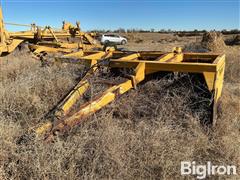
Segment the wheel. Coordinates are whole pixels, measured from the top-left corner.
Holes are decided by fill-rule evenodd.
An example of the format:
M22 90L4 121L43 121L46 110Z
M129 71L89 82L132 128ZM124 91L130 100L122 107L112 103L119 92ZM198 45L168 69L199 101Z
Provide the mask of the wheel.
M122 40L121 43L123 45L125 45L127 43L126 40Z
M105 40L104 43L106 45L107 45L111 42L109 40Z

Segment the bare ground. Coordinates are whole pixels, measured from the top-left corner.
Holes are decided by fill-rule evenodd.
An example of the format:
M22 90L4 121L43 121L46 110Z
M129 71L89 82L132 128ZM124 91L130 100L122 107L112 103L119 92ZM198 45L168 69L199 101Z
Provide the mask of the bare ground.
M190 78L186 75L176 76L172 78L166 77L162 79L152 80L140 85L137 90L132 90L90 118L86 122L75 128L66 136L57 138L55 143L45 144L36 139L30 143L16 144L17 138L32 126L36 125L47 112L74 86L82 72L78 65L73 65L41 67L41 63L32 58L27 52L17 52L0 60L0 101L0 139L1 145L0 152L0 179L120 179L184 179L180 174L180 161L195 161L203 165L208 161L217 164L229 164L240 165L240 121L239 113L240 95L239 91L240 61L239 46L228 46L225 50L227 63L224 88L222 98L222 112L214 129L205 129L200 123L200 117L206 113L204 107L199 107L193 112L194 100L198 104L199 98L189 85ZM176 37L172 35L150 34L136 34L125 48L132 50L153 50L170 51L173 46L181 46L193 51L199 50L199 42L202 37ZM231 179L240 179L236 176ZM194 179L191 175L188 179Z

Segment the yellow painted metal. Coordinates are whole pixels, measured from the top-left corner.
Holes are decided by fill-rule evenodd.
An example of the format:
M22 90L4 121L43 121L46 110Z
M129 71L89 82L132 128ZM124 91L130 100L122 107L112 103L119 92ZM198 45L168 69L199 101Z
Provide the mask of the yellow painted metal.
M219 100L221 96L224 78L225 60L225 55L214 54L208 53L204 54L196 53L176 53L172 58L170 53L168 54L169 58L166 58L167 56L162 55L154 61L144 60L133 60L135 61L127 60L121 61L120 59L112 60L110 62L110 67L117 68L115 67L122 68L135 68L139 62L145 63L145 74L150 74L155 72L164 71L179 72L198 73L203 74L206 83L209 90L209 92L213 94L212 117L212 124L214 125L216 122L216 110L219 103Z
M102 96L100 96L94 100L81 106L79 111L74 114L70 117L62 121L58 124L53 127L53 122L49 121L45 122L47 123L41 124L37 129L36 127L35 133L39 136L43 135L51 130L52 130L53 134L56 131L61 131L65 129L63 128L70 127L71 127L79 123L84 118L94 113L114 100L118 94L122 94L132 88L132 81L130 80L125 81L127 82L122 83L119 85L114 86L105 91Z
M5 53L9 53L13 52L16 48L17 47L24 41L22 40L21 40L16 39L12 40L10 44L7 44L6 42L2 44L0 44L0 54L5 52Z
M59 41L57 37L51 28L52 27L48 27L49 30L52 35L56 41L56 42L60 42Z
M9 34L5 29L3 20L2 9L0 5L0 56L2 53L11 52L24 40L18 39L9 39Z
M130 89L134 87L134 83L138 83L145 79L145 63L139 63L135 70L135 76L133 76L134 82L131 80L126 80L125 82L118 85L113 86L107 90L101 95L97 97L95 97L92 101L82 105L80 108L80 110L71 116L62 121L58 124L56 126L50 125L52 122L49 121L42 125L38 128L35 130L36 134L40 135L50 131L51 130L53 134L50 134L50 138L54 133L56 131L62 131L66 128L68 127L72 127L77 124L79 123L85 118L89 116L102 108L111 102L118 96L125 93L126 92ZM84 88L83 89L81 84L81 95L75 96L71 93L67 96L67 101L64 100L57 109L58 114L59 112L60 117L65 116L76 102L86 89L86 87ZM65 113L62 112L65 110ZM61 109L60 111L58 110Z
M202 57L210 57L215 60L214 62L210 63L204 63L186 62L182 62L183 60L184 54L176 54L174 58L170 56L173 54L169 54L165 56L163 56L163 59L158 59L157 61L137 60L132 61L130 60L125 60L123 61L119 59L115 60L111 60L110 65L110 67L127 68L132 68L136 67L138 63L142 62L146 64L146 74L149 74L160 71L184 72L201 73L203 73L204 76L209 90L210 91L218 89L215 97L218 99L221 95L224 73L220 72L224 72L225 62L225 57L224 55L220 55L216 57L215 59L216 55L202 54L198 55L198 54L188 54L188 56L190 55L194 58L194 55ZM172 61L170 62L166 62L170 60Z
M123 61L128 60L133 60L138 58L139 56L140 58L140 54L138 53L135 53L128 55L121 58L119 60Z
M92 36L87 33L86 34L85 32L83 37L85 37L88 41L89 42L92 44L96 44L96 40L93 39Z
M4 22L5 25L10 25L17 26L28 27L32 27L33 25L34 24L28 25L30 24L24 24L12 23Z
M77 124L79 123L85 118L96 112L111 102L118 96L123 94L129 90L134 87L133 82L130 80L126 80L126 81L118 85L116 85L110 88L104 92L101 96L97 97L90 102L86 103L81 106L79 111L74 114L70 117L67 118L61 122L53 128L53 131L60 131L67 127L72 127ZM136 75L134 77L136 83L138 83L145 79L145 63L139 63L139 64L135 70Z
M186 72L203 74L209 91L213 93L214 97L213 112L213 117L216 111L216 105L218 102L221 95L224 77L225 59L225 55L193 53L181 53L180 49L175 49L174 52L167 53L155 52L135 52L135 53L111 51L109 52L98 52L94 53L90 52L79 52L66 55L66 57L74 57L79 58L80 61L86 61L90 67L94 66L100 59L105 58L113 57L116 55L120 57L117 59L110 59L107 66L111 68L134 68L134 74L129 76L129 80L111 87L101 94L93 98L92 101L86 103L80 106L79 110L71 116L67 117L68 113L71 108L85 91L87 87L80 86L81 93L76 97L70 93L67 97L68 100L63 101L60 105L61 109L66 113L59 114L64 118L56 124L52 122L47 122L36 130L37 135L45 132L49 132L49 139L58 131L63 131L74 126L82 121L87 117L96 112L111 102L115 100L117 96L121 95L133 88L135 88L137 84L144 80L146 75L161 71L182 72ZM152 57L149 61L147 57ZM84 56L84 53L89 54ZM93 72L86 74L89 75ZM80 87L76 87L77 90Z
M65 58L80 58L84 55L84 51L80 50L81 51L73 52L75 53L66 54L61 57Z
M62 30L67 31L68 31L73 28L75 27L69 22L63 21L63 23Z
M38 135L43 135L47 133L52 129L53 125L54 124L50 121L46 121L48 122L45 122L39 125L38 126L36 129L34 129L35 134Z
M72 116L64 120L62 123L58 124L54 130L61 130L58 128L64 128L66 125L71 127L79 123L80 120L82 120L82 118L90 115L94 113L114 100L118 94L122 94L129 90L131 87L132 89L132 84L130 80L128 80L120 85L114 86L106 91L103 95L89 103L87 105L83 105L83 107L76 113Z
M93 71L89 71L83 78L74 88L64 99L57 107L57 111L55 112L55 116L59 117L67 115L67 114L74 105L82 96L87 89L88 89L89 85L88 81L86 80L85 79L94 72ZM94 66L97 62L97 60L92 59L89 65L90 67Z
M64 55L60 57L55 57L56 61L68 63L84 63L88 66L90 67L97 63L98 60L106 59L111 57L113 55L113 51L106 51L108 52L100 51L86 51L80 50L80 51ZM92 69L96 69L95 67Z
M153 61L141 60L127 61L123 61L116 59L118 60L111 60L109 65L111 66L109 67L128 68L132 68L136 67L138 63L142 62L146 63L146 74L149 74L153 72L162 71L184 72L193 72L202 73L206 71L209 72L216 72L217 68L216 65L212 64L204 63L195 63L191 62L187 63L173 63L161 62Z
M172 53L167 53L162 55L157 58L157 61L162 62L164 62L174 57L175 55L175 53L171 52Z
M44 46L34 45L30 45L29 48L32 49L34 54L39 54L43 52L49 52L54 53L58 52L71 53L72 51L71 49L63 48L56 48Z
M89 85L88 81L86 79L95 69L94 67L93 70L88 72L85 76L61 102L59 103L55 109L54 116L54 118L58 118L57 119L65 116L69 113L72 108L76 103L82 96L87 89L88 89ZM83 57L80 55L83 55L83 51L78 51L80 52L68 54L67 58L68 57L77 56L77 57L81 56L80 57L88 61L90 67L94 66L97 62L96 58L100 58L104 55L106 55L106 53L104 52L100 52ZM51 121L47 121L46 123L42 124L34 130L37 135L41 135L44 134L52 129L53 126L53 122ZM91 58L93 59L88 59Z
M35 53L48 52L72 52L72 49L78 49L89 50L95 48L102 48L102 46L93 38L91 33L87 33L83 32L80 31L80 25L81 24L77 23L77 27L72 26L72 25L67 27L67 31L66 29L58 30L54 31L50 26L46 26L42 31L41 27L36 28L36 24L28 25L24 25L13 23L7 23L10 24L15 25L26 26L31 27L31 30L18 32L7 32L7 30L5 30L4 25L2 13L2 9L0 6L0 54L5 53L11 53L18 45L24 41L39 41L52 39L49 42L56 41L58 44L57 48L55 45L57 45L54 43L46 45L44 45L48 47L35 46ZM80 41L77 43L60 42L60 40L58 39L72 37L76 37L80 38L80 40L84 39L84 41Z
M101 48L101 45L97 44L91 45L93 44L76 43L66 43L62 42L54 43L56 42L51 42L47 44L40 44L36 46L31 46L35 48L34 51L34 52L40 54L38 53L45 52L65 52L70 53L74 50L79 49L79 51L83 50L85 51L90 50L96 48ZM71 54L67 54L66 58L67 57L73 56ZM79 55L82 53L76 53L76 55ZM80 56L76 56L78 57Z
M72 35L70 32L66 31L53 31L51 27L48 26L44 28L46 29L41 30L40 28L40 33L41 39L55 39L55 37L60 38L64 38L71 37ZM20 39L33 39L36 33L36 31L30 30L29 31L11 32L9 32L9 36L13 38ZM87 38L84 37L89 36L87 37L91 36L87 33L83 32L77 32L75 36L76 37L82 37L86 39L89 43L90 44L94 44L97 42L92 38L93 39ZM89 41L90 39L92 41Z
M214 89L215 81L215 77L216 73L214 72L203 72L204 77L209 90L212 91Z
M225 55L221 55L220 57L219 55L213 63L217 65L217 70L215 74L214 85L214 89L212 90L214 94L213 107L212 117L212 121L213 127L216 123L216 119L215 117L217 113L217 109L220 103L220 98L222 93L224 77L225 65Z
M182 48L180 47L174 47L172 51L172 52L180 54L181 52L182 54Z
M225 64L225 55L223 55L222 57L221 55L221 59L220 57L217 62L213 62L218 64L216 64L217 66L217 70L215 78L215 85L214 87L215 93L214 97L215 95L215 101L218 101L221 95L222 91L224 78Z
M134 76L136 83L138 83L144 80L145 76L145 63L139 63L135 70L135 78Z
M56 107L55 116L59 118L59 117L63 117L63 116L67 115L73 106L82 96L87 89L88 89L89 85L89 84L85 79L84 81L80 81L74 88L60 104Z
M174 58L170 59L169 62L170 63L182 62L183 60L183 54L181 53L177 53L179 54L176 54Z
M2 9L0 5L0 39L1 37L0 42L1 44L5 43L5 33L4 35L5 31L4 25L3 21L3 18Z
M56 108L55 115L57 117L61 117L66 115L77 101L81 98L84 93L88 88L89 87L89 83L85 80L89 75L95 71L95 68L93 68L93 71L89 71L85 76L64 99ZM89 66L89 67L93 67L97 62L96 58L97 59L98 59L104 56L102 55L106 55L106 53L100 52L88 56L84 56L80 58L87 59L90 61ZM71 56L75 56L77 55L72 53ZM89 59L90 56L93 59ZM82 52L84 51L80 51L78 53ZM80 54L83 55L83 53ZM108 51L107 53L109 53Z
M216 101L218 100L221 95L223 82L225 66L225 55L219 55L213 62L214 65L216 65L216 71L214 72L203 72L204 77L209 90L211 91L215 90L216 91L215 94Z
M98 51L100 52L96 52L96 53L81 57L81 60L89 60L96 59L94 60L101 59L105 54L106 56L106 52L102 51Z

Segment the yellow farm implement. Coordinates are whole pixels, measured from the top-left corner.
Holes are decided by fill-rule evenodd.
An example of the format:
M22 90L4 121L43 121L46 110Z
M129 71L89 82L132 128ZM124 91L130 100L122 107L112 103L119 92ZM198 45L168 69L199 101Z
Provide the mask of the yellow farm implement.
M43 27L36 26L35 24L27 25L11 23L4 23L3 20L2 9L0 6L0 55L8 54L12 52L23 42L28 42L33 43L28 47L36 54L43 52L66 52L70 53L77 49L89 50L95 48L99 48L102 46L98 43L97 43L93 37L95 35L92 33L86 33L80 31L80 24L78 21L75 26L67 22L63 22L63 28L55 30L49 26ZM17 26L25 26L31 29L27 31L13 32L8 32L5 28L5 24ZM69 38L78 38L78 42L73 42L71 43L65 40Z
M34 132L38 135L44 135L46 139L50 140L59 132L64 132L78 124L88 117L101 109L116 99L116 98L132 89L136 89L137 85L143 81L149 75L164 72L175 72L192 73L204 76L204 78L207 89L212 96L212 101L209 107L211 110L211 116L210 123L214 125L216 121L216 112L222 90L224 76L225 60L225 55L206 53L182 53L180 48L176 48L171 52L167 53L159 52L149 52L145 51L137 52L127 52L115 51L110 49L105 52L101 51L97 52L88 51L69 54L56 58L56 61L81 63L85 63L88 68L87 73L65 98L56 107L51 113L51 118L36 128ZM94 90L97 84L105 88L94 94L92 98L88 99L85 95L92 85ZM107 79L96 81L94 86L91 79L99 74L105 74L100 77L105 77L107 72L102 72L102 68L106 68L108 73ZM79 104L77 108L75 104Z

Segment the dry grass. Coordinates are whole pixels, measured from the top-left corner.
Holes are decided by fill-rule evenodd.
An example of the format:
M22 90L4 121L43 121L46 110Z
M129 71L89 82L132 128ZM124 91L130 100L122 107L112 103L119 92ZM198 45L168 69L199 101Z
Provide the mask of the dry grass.
M72 129L68 136L59 137L55 143L45 144L37 139L23 144L16 144L17 138L31 126L39 122L41 117L52 108L65 93L76 83L76 79L81 73L79 67L74 65L42 67L40 63L30 58L26 53L14 55L7 60L1 60L0 117L0 140L1 144L0 153L0 179L7 179L140 179L183 179L180 174L180 160L194 160L200 163L212 162L218 164L231 164L240 165L240 129L239 106L240 102L239 83L237 79L240 67L236 65L239 61L238 50L228 49L227 58L226 81L223 94L222 112L216 127L212 130L204 130L200 124L200 119L206 115L205 106L193 110L194 104L200 100L193 88L189 85L191 78L185 75L176 76L147 82L138 87L137 91L131 91L92 117L79 127Z
M203 34L202 42L201 42L204 48L209 49L207 50L218 52L216 51L220 52L227 47L226 46L225 44L223 34L222 36L221 32L211 31L209 32L207 32Z

